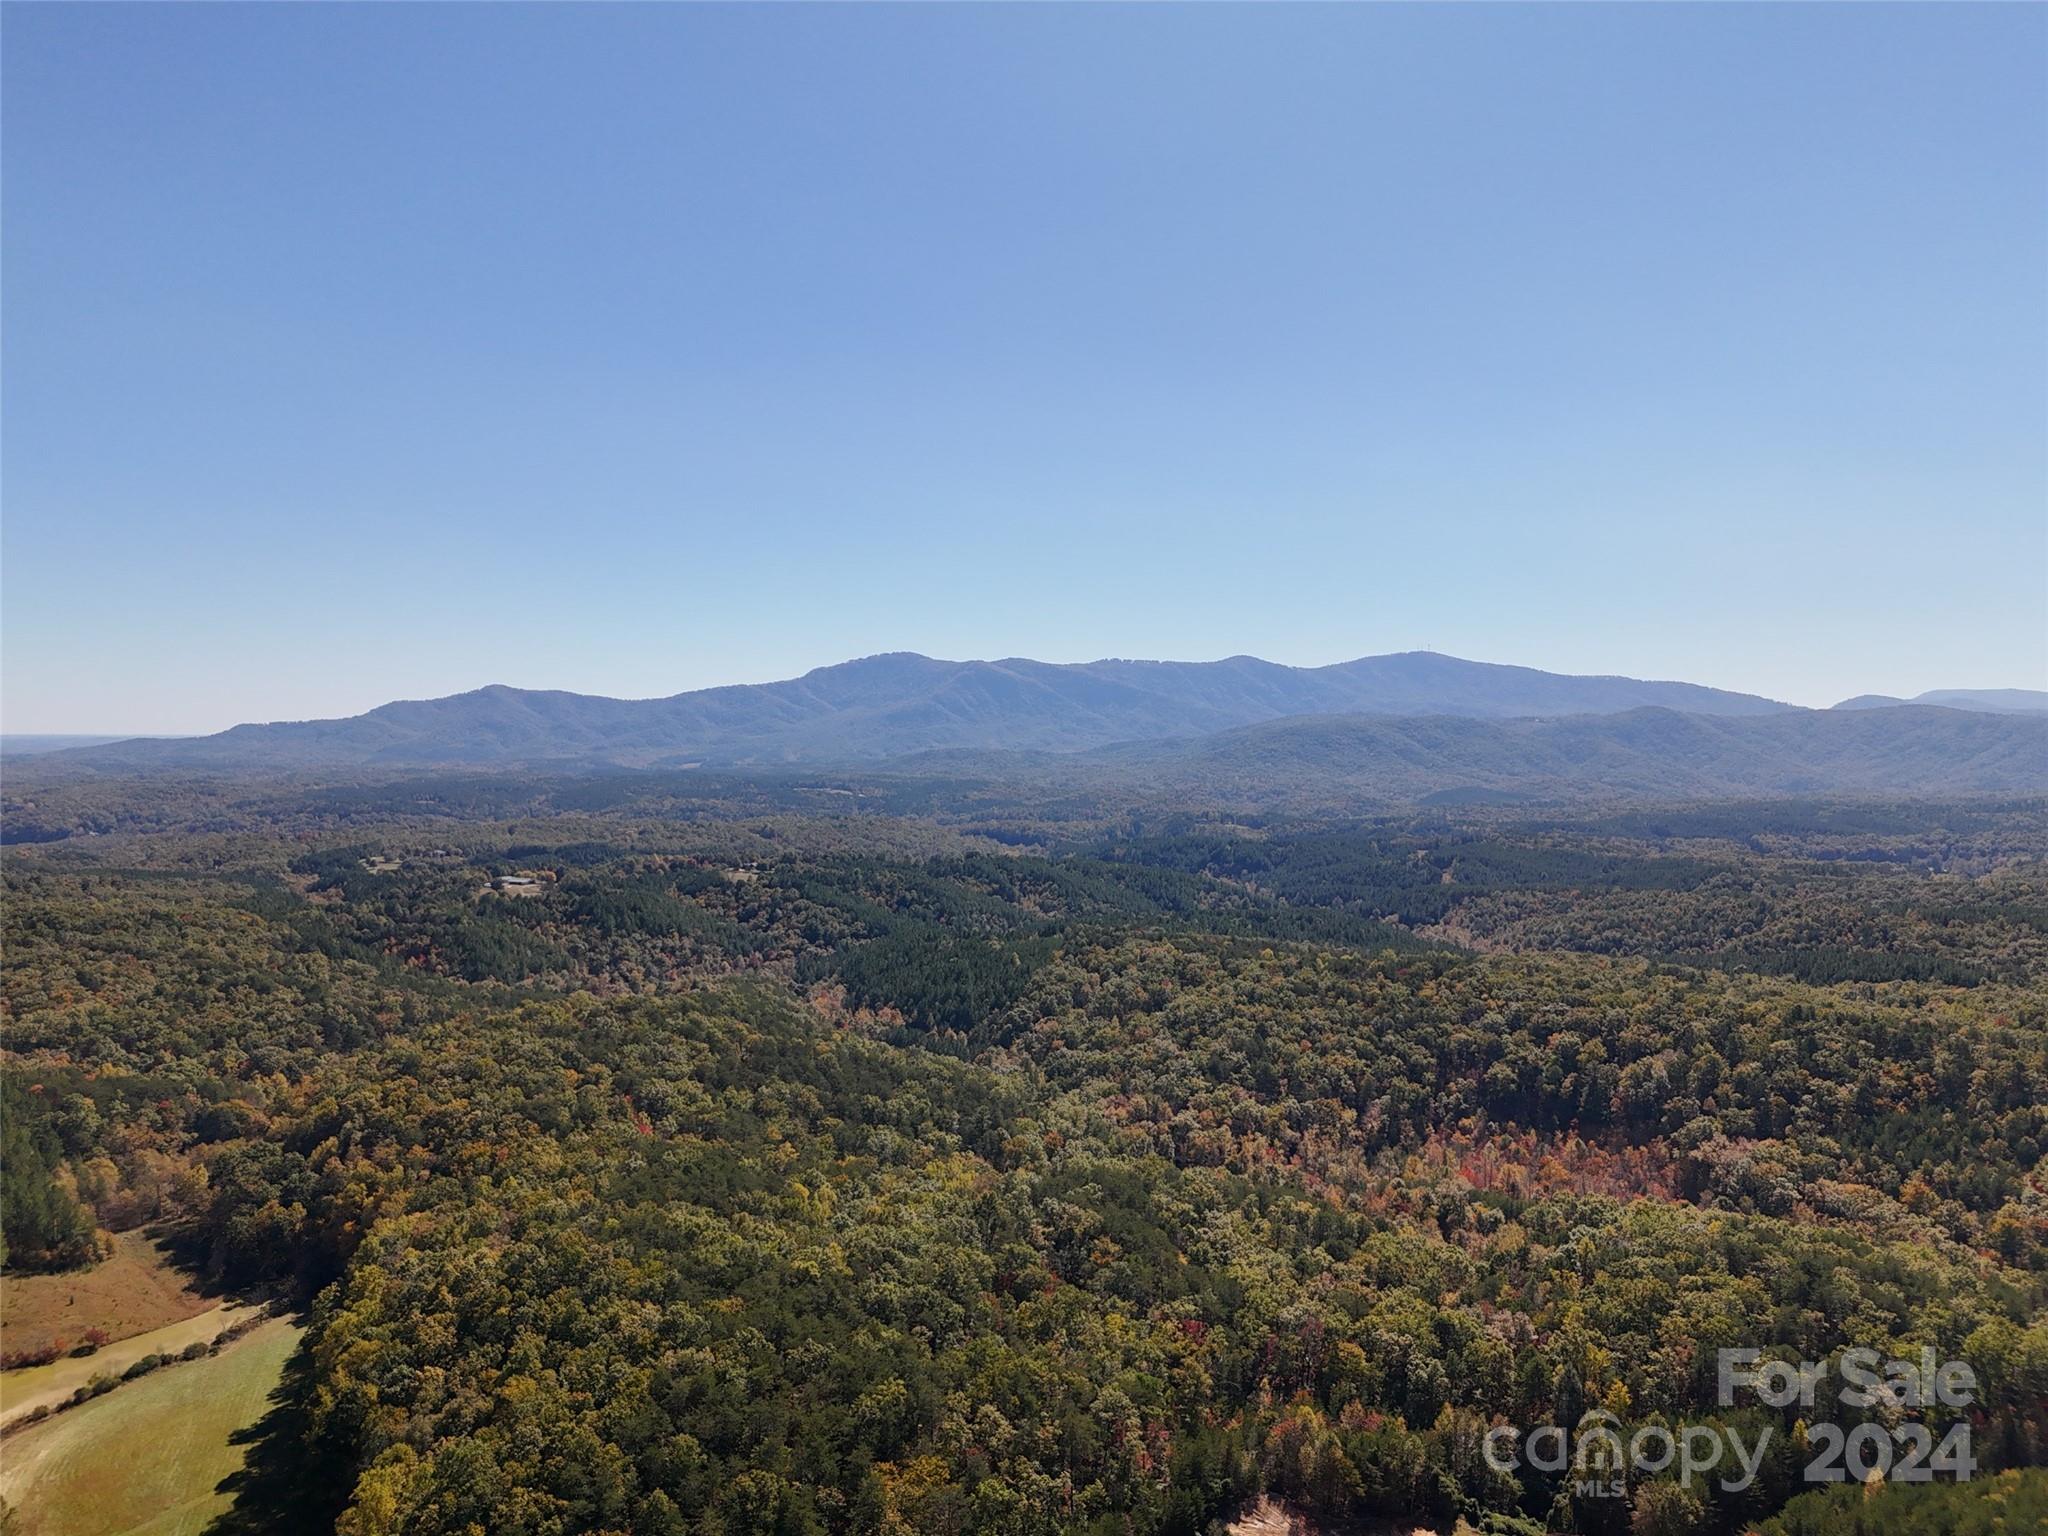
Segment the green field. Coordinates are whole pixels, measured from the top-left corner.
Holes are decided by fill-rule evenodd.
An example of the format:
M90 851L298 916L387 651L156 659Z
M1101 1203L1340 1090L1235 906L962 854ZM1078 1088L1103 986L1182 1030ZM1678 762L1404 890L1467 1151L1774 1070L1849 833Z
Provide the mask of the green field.
M47 1365L0 1373L0 1423L11 1422L41 1405L54 1409L70 1398L74 1391L100 1375L119 1375L137 1360L153 1353L175 1354L194 1342L206 1342L252 1315L250 1306L216 1305L199 1314L110 1344L88 1356L68 1356Z
M19 1536L197 1536L231 1501L216 1485L241 1467L245 1451L230 1436L262 1417L301 1329L289 1319L274 1319L208 1359L171 1365L8 1439L0 1453L0 1493L17 1514Z

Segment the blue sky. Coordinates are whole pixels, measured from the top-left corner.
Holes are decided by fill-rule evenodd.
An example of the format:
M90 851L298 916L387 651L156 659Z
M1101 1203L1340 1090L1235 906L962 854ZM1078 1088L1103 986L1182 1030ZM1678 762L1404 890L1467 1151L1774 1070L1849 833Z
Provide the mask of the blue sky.
M179 731L355 710L499 681L634 696L784 676L856 654L1215 657L1244 651L1302 664L1415 647L1565 670L1686 678L1820 705L1855 691L2048 684L2048 18L2042 6L1053 8L14 6L4 54L4 722L11 731Z

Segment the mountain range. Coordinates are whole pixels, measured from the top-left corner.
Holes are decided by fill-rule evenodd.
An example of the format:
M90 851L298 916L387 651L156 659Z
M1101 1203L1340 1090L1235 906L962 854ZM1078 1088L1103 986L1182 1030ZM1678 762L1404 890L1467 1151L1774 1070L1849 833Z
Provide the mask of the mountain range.
M821 668L792 680L630 700L496 686L434 700L394 702L347 719L245 725L208 737L132 740L38 757L51 771L350 772L436 768L881 768L910 773L975 771L1026 778L1054 773L1245 794L1264 785L1380 797L1586 792L1689 795L1817 791L2006 791L2048 788L2048 714L1993 712L2010 706L1978 702L1964 709L1856 700L1823 712L1691 683L1567 675L1412 651L1315 668L1295 668L1244 656L1208 663L1112 660L1062 666L1029 660L951 661L898 652Z
M898 652L823 667L786 682L704 689L646 701L493 686L439 699L395 702L346 719L241 725L213 736L125 743L80 754L100 763L225 768L482 765L581 761L621 766L740 765L868 762L938 749L1019 749L1071 752L1116 742L1199 736L1281 718L1324 714L1443 715L1488 718L1611 713L1647 705L1714 715L1762 715L1789 709L1773 700L1686 683L1565 675L1413 651L1308 669L1243 656L1205 663L1114 660L1060 666L1031 660L951 661Z

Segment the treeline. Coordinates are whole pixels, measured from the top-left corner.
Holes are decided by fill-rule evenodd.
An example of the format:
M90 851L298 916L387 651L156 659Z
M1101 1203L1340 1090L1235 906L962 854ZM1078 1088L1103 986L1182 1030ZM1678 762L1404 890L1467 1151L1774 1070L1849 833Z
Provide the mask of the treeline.
M0 1076L0 1266L28 1269L65 1269L97 1258L93 1215L77 1198L75 1185L65 1177L61 1145L45 1110L28 1088L11 1075Z

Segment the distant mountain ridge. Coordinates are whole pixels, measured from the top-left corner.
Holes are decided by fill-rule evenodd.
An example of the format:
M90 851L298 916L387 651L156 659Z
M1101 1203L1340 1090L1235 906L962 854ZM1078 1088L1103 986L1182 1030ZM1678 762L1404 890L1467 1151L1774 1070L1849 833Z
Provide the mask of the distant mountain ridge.
M100 746L137 739L150 739L110 733L68 734L21 733L0 733L0 756L26 756Z
M1118 742L1199 737L1279 719L1315 715L1440 715L1485 719L1612 713L1651 706L1713 716L1762 716L1791 711L1774 700L1687 683L1570 675L1410 651L1316 668L1294 668L1243 655L1215 662L1106 660L1065 666L1018 658L962 662L897 652L826 667L785 682L712 688L641 701L494 686L440 699L395 702L347 719L238 726L214 736L124 743L64 754L84 766L113 770L181 767L226 770L589 764L634 767L786 765L871 762L935 749L1078 752Z
M1866 710L1915 704L1996 713L2048 713L2048 691L2028 689L1938 689L1924 692L1910 699L1880 694L1865 694L1846 699L1831 707L1836 710Z

